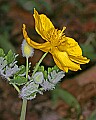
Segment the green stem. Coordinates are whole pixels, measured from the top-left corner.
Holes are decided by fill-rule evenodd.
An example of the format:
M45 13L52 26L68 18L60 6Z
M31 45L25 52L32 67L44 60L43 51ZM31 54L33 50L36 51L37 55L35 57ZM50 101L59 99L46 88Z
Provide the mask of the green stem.
M35 74L38 69L39 66L47 54L49 52L46 52L41 58L37 64L33 72L32 76Z
M26 78L28 81L28 70L29 72L28 63L28 58L26 58Z
M12 84L17 91L19 94L20 92L20 90L17 85L13 84Z
M19 90L18 86L13 83L12 84L17 91L19 94L20 92L20 88ZM10 81L10 78L8 78L8 81Z
M23 99L22 107L21 112L20 120L25 120L26 114L27 102L27 100L25 99ZM26 58L26 78L28 81L28 70L29 72L28 63L28 58Z
M26 114L27 101L26 99L23 99L22 107L21 112L20 120L25 120Z

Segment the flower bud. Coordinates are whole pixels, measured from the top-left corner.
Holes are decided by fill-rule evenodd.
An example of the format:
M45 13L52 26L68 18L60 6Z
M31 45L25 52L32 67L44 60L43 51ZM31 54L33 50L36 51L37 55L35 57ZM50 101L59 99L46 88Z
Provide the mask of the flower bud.
M34 48L30 47L26 41L25 38L22 43L21 50L22 48L22 53L23 57L24 57L28 58L33 56L34 52Z
M33 77L35 83L37 84L41 84L43 82L44 78L43 73L41 72L36 72L34 76Z

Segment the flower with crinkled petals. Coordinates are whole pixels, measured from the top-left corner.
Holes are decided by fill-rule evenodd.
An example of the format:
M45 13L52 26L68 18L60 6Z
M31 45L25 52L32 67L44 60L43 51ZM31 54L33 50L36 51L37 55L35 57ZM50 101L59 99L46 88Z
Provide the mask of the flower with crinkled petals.
M39 15L37 11L34 8L34 16L33 14L35 21L35 28L37 32L46 42L44 43L37 43L30 39L27 34L26 29L26 27L24 23L23 26L23 35L28 44L32 47L36 49L39 49L45 52L49 52L51 53L56 64L60 69L66 72L68 72L68 69L74 71L80 70L81 68L80 69L80 64L85 64L89 62L90 60L85 57L82 56L82 51L80 47L77 42L73 39L69 37L66 37L63 32L67 28L65 27L64 26L62 30L55 29L54 25L52 23L48 17L47 19L47 16L43 14L41 14Z

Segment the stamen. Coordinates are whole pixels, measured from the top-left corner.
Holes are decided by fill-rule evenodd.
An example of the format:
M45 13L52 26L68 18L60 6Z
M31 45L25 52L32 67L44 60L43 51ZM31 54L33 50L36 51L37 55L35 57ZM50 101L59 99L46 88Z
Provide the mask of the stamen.
M63 28L60 34L59 35L60 38L62 36L64 31L66 28L67 27L63 27Z

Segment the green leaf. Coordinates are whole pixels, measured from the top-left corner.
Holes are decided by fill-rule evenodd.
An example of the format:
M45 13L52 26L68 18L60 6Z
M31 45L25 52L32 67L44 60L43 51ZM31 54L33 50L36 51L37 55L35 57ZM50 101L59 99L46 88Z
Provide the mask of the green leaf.
M21 65L19 68L21 69L14 75L17 76L25 73L26 69L24 65Z
M44 70L44 66L39 66L38 68L38 72L42 72L44 74L44 78L48 79L47 78L47 72L48 71Z
M2 48L0 48L0 57L4 57L5 56L4 52Z
M5 59L6 59L8 64L10 64L10 63L14 62L15 58L15 57L14 53L10 50L6 56L5 55Z
M48 73L49 75L52 71L52 68L48 67Z
M56 95L63 100L71 107L73 107L77 110L77 114L80 115L81 113L81 108L79 103L75 97L67 91L63 89L59 88L55 88L57 89L54 89L54 94L58 94ZM56 96L55 95L55 97L56 97Z
M42 73L44 74L44 78L47 79L48 75L46 70Z
M44 66L39 66L38 69L39 72L44 72Z
M21 76L19 76L15 77L15 78L10 80L10 84L14 83L15 84L19 85L19 86L24 84L28 81L27 80L25 77Z
M56 66L52 67L52 71L53 70L59 71L59 70L58 66L54 65Z
M88 120L96 120L96 108L87 119Z
M24 85L20 92L20 95L22 99L32 100L33 99L36 97L36 93L40 93L42 92L38 89L39 85L34 83L35 82L30 82L30 83L26 85L27 84Z

